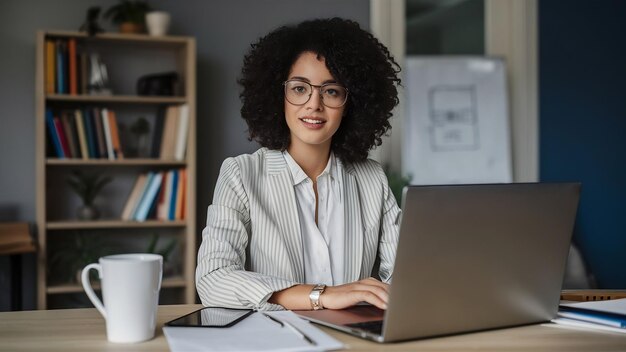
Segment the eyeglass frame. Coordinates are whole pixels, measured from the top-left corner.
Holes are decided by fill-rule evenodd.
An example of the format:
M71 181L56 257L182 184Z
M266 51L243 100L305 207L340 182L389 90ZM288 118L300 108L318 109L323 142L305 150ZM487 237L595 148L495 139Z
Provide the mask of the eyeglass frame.
M313 94L313 90L312 88L308 98L304 103L300 104L296 104L291 102L287 97L286 91L286 86L288 82L298 82L307 84L313 88L317 88L321 99L321 103L325 106L329 108L338 108L343 107L346 103L348 99L349 92L348 88L347 88L340 84L336 83L325 83L321 85L314 85L308 82L301 80L295 79L291 79L283 82L283 88L284 86L283 92L286 100L291 104L297 106L301 106L307 104L310 100ZM324 99L321 91L321 87L328 86L330 85L337 85L346 90L346 96L343 103L338 106L328 106L324 103Z

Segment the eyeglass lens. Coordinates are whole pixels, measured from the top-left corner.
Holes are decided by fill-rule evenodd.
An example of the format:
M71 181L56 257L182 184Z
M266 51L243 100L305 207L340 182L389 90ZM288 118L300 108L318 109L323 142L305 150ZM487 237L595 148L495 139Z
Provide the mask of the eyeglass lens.
M308 102L312 95L314 86L307 82L296 80L291 80L286 82L285 83L285 97L291 104L298 105L303 105ZM322 102L325 106L333 108L343 106L347 98L347 90L341 85L331 83L314 87L319 89L320 94L322 98Z

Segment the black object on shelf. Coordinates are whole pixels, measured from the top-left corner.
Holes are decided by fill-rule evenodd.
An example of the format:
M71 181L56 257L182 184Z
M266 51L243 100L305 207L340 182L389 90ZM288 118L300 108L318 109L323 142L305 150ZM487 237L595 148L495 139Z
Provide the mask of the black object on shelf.
M137 94L141 96L175 96L175 88L178 82L178 74L175 72L167 72L165 73L151 74L140 77L137 83Z

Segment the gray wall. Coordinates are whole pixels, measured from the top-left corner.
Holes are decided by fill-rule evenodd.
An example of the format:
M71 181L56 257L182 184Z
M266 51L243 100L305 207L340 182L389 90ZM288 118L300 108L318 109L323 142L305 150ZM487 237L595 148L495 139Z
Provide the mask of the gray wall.
M197 195L198 233L203 227L207 206L210 202L220 165L225 157L255 150L258 145L247 141L245 122L240 118L237 80L243 57L251 42L278 26L312 18L338 16L356 20L365 28L369 28L369 0L317 0L224 0L220 1L192 0L181 1L167 0L148 1L154 8L167 11L172 15L171 34L197 37L197 129L198 170ZM40 29L77 29L83 21L86 8L97 4L105 9L117 2L112 0L93 1L89 0L2 0L0 6L0 112L0 221L35 221L35 148L34 124L35 32ZM34 277L34 258L28 255L24 260L25 268L24 279L25 309L35 308ZM10 271L7 257L0 257L0 310L7 310L9 292L8 277ZM100 21L108 31L113 28L104 21Z

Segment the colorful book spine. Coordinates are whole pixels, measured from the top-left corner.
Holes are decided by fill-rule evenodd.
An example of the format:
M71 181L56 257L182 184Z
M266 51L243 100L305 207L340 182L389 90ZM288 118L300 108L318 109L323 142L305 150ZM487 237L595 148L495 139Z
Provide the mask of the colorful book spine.
M63 43L61 40L57 40L55 45L56 53L56 80L57 86L56 91L59 95L64 93L64 72L63 49Z
M161 159L174 159L174 151L176 134L176 130L178 114L178 107L174 106L168 106L165 116L165 121L162 138L160 156Z
M139 209L147 194L148 189L150 186L153 177L154 177L155 173L150 171L151 172L148 172L146 176L146 180L136 204L135 205L132 212L131 213L131 218L132 220L136 220L138 213Z
M145 197L143 197L141 202L137 210L137 213L134 220L140 221L144 221L147 219L147 215L161 185L162 173L157 173L153 175L150 181L150 184L146 191Z
M89 158L97 158L97 154L95 142L94 137L94 128L92 125L91 113L88 107L83 110L83 117L86 137L89 154Z
M57 135L58 135L62 150L65 158L71 158L71 154L69 148L68 142L64 132L62 124L59 118L55 116L54 115L53 119Z
M69 82L69 93L72 95L78 95L78 69L77 64L76 41L75 37L68 40L68 60Z
M185 169L179 169L179 177L177 191L176 207L175 214L175 220L182 220L183 205L185 196L184 189L185 191Z
M125 205L121 216L122 220L132 220L132 215L137 206L139 200L147 179L147 174L140 174L137 178L135 183Z
M109 109L103 109L101 111L103 127L107 150L109 160L115 160L115 155L113 147L112 138L109 115Z
M51 109L46 109L46 121L50 137L51 138L55 153L58 158L64 158L64 155L59 137L57 134L54 119L53 113Z
M171 195L170 203L168 207L169 212L168 213L168 220L175 220L176 203L178 187L179 179L179 174L178 170L173 170L172 190Z
M116 159L123 159L124 155L122 149L119 133L117 120L115 112L110 110L108 116L109 120L109 124L111 135L111 139Z
M46 94L54 94L56 89L55 85L56 83L55 77L56 75L56 65L55 42L49 39L45 41L45 52L46 50L45 59L45 80Z
M93 108L93 118L94 124L96 128L97 143L99 155L100 158L108 158L108 154L105 141L104 130L103 122L101 114L101 110L97 108Z
M82 159L89 159L88 145L87 144L86 135L83 120L84 122L81 109L76 109L74 114L76 127L78 138L81 154Z
M77 148L75 135L72 126L72 119L68 111L63 111L61 114L61 121L67 142L69 147L70 157L75 158L79 157L79 152Z

